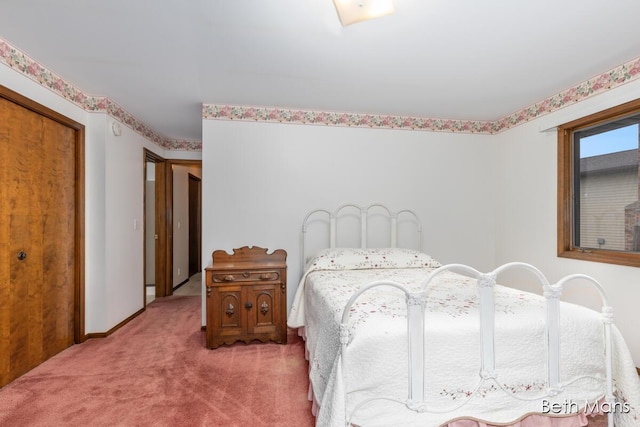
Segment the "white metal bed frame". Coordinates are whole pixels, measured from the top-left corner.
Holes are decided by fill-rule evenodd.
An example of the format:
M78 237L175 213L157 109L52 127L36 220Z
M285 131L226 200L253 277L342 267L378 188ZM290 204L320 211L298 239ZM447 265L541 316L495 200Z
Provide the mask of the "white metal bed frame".
M359 297L371 289L381 286L391 286L405 293L407 307L408 373L409 382L407 398L403 401L383 396L360 401L349 413L345 396L345 418L347 427L351 424L351 418L361 407L375 400L391 400L402 404L410 410L416 412L447 413L461 408L478 392L485 383L491 381L508 396L517 399L522 399L503 389L498 380L499 371L495 362L495 315L494 292L497 276L505 271L518 268L527 270L535 275L541 285L546 302L546 333L547 363L546 394L524 400L537 400L558 395L566 385L585 378L597 378L587 375L560 382L560 297L565 284L575 280L585 281L594 286L598 292L602 301L601 318L603 325L605 341L605 358L606 380L605 400L613 409L615 402L613 388L611 328L613 324L613 311L603 287L592 277L581 274L569 275L552 285L538 269L526 263L516 262L502 265L489 273L483 273L471 267L460 264L451 264L440 267L429 274L421 285L421 291L412 293L402 284L384 280L367 284L354 293L343 310L340 328L342 371L346 390L346 372L349 354L348 350L350 339L349 325L351 308ZM432 409L425 399L424 362L425 351L424 330L425 295L427 287L437 275L450 270L457 271L477 279L480 307L480 349L481 365L480 380L474 392L460 404L443 410ZM398 219L399 214L409 214L415 222L419 240L419 250L422 250L422 226L416 212L406 209L394 212L382 204L378 203L363 207L353 204L343 204L332 212L325 209L316 209L306 215L303 222L301 239L302 257L302 272L307 261L305 247L307 229L310 218L319 213L326 214L330 219L329 248L336 248L338 234L337 219L345 208L360 210L360 248L367 248L368 218L372 209L380 209L387 214L391 222L391 247L397 247ZM613 410L607 413L608 426L614 427Z
M350 340L349 323L352 306L361 295L376 287L383 286L391 286L400 290L405 294L407 307L408 353L408 394L406 400L402 401L387 397L369 398L358 403L349 414L345 392L345 418L347 426L351 425L351 417L364 405L376 400L389 400L404 404L408 409L417 412L445 413L454 411L464 406L481 388L486 382L491 381L508 396L515 399L530 400L537 400L558 395L567 385L586 378L599 379L588 375L577 377L563 383L560 379L560 295L565 284L578 279L585 280L597 288L603 303L601 315L604 330L605 342L606 390L605 399L611 409L616 405L613 393L612 355L611 327L613 323L613 313L604 290L600 284L592 277L581 274L568 275L552 286L538 269L526 263L515 262L502 265L489 273L482 273L468 266L460 264L451 264L443 266L431 272L423 282L419 292L411 292L403 285L387 280L373 282L360 288L350 299L344 309L340 326L341 358L343 377L346 389L347 376L345 374L348 362L348 348ZM436 410L430 407L424 396L425 349L424 330L425 296L427 287L437 275L450 270L455 270L477 278L480 303L480 348L481 365L480 380L474 391L464 401L450 408ZM542 285L546 306L547 380L546 392L544 395L526 399L518 397L503 388L498 379L498 372L495 362L495 319L494 288L497 276L505 270L520 268L533 272ZM613 411L608 411L608 426L614 426Z

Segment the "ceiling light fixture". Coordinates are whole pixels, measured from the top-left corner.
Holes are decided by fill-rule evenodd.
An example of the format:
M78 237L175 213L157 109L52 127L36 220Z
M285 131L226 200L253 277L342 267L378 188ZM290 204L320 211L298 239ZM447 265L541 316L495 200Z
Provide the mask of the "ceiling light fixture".
M384 16L390 14L394 13L395 9L393 0L333 0L339 17L342 24L344 26L363 21Z

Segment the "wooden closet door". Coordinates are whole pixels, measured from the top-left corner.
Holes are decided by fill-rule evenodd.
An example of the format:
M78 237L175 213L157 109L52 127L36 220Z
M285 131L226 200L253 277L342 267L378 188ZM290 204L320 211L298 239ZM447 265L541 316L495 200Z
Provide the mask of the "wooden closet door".
M75 130L3 98L0 98L0 386L6 384L74 343L75 241Z

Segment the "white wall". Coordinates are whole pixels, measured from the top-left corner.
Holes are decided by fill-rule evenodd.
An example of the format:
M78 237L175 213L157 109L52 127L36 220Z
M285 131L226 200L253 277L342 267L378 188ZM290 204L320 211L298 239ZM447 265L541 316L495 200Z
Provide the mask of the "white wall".
M424 250L444 262L463 262L486 270L494 265L494 181L491 135L477 135L266 123L203 120L203 266L210 266L212 250L219 249L231 250L246 245L285 249L288 254L288 308L291 303L300 275L300 231L303 218L308 211L318 208L334 209L346 202L367 205L375 202L384 203L392 209L411 208L421 217L424 229Z
M202 172L202 168L198 166L192 166L174 165L173 168L173 286L175 287L189 278L189 203L188 191L189 179L188 174L201 178Z
M143 207L145 178L143 147L158 154L162 154L163 150L126 126L122 126L122 136L116 136L110 131L113 120L104 114L107 122L105 157L105 244L107 324L111 328L144 307L143 276L144 216Z
M615 314L615 321L631 350L636 366L640 366L640 337L637 333L638 311L637 305L640 300L640 269L615 265L557 258L557 135L554 129L541 131L576 118L640 97L640 80L590 99L514 128L495 137L498 173L496 223L496 265L511 261L524 261L535 265L553 282L568 274L579 273L588 274L600 281L607 291ZM588 304L594 307L595 294L575 286L567 289L566 296L569 300ZM531 285L527 284L523 288L532 290Z
M106 296L105 217L106 212L105 203L105 165L106 117L102 114L89 114L85 127L85 289L85 333L107 331L108 308L105 303Z

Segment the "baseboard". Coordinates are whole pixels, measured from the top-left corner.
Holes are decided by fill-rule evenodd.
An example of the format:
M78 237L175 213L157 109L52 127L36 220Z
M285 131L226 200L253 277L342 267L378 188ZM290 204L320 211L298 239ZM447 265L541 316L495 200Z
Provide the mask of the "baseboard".
M186 279L174 287L173 286L173 291L177 290L180 287L185 284L189 281L189 278Z
M132 320L146 310L143 308L130 316L109 330L105 332L89 333L85 335L85 339L94 338L105 338L107 337Z

